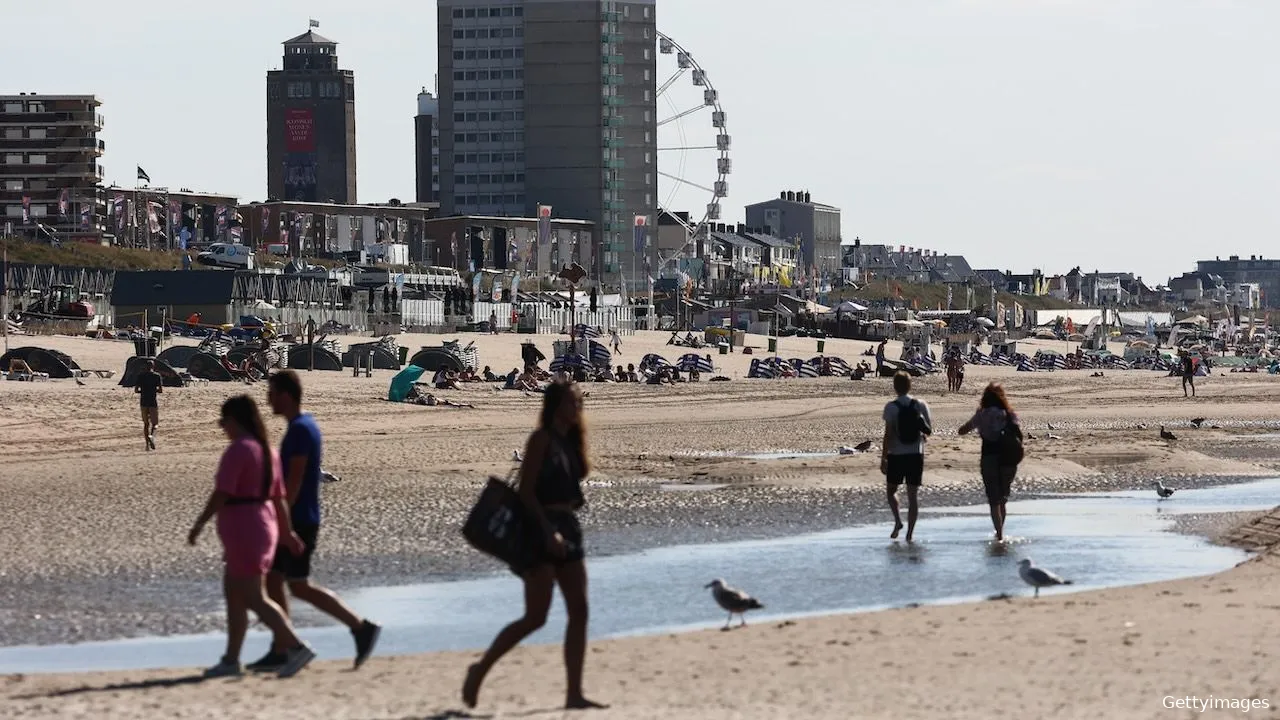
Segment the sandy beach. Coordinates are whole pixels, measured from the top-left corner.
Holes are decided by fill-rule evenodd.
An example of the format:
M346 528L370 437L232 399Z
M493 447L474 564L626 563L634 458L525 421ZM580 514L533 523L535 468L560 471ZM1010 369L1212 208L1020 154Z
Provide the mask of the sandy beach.
M1068 596L917 609L753 626L744 631L616 640L592 646L587 686L616 706L599 717L987 717L1034 687L1036 707L1023 717L1190 717L1192 712L1162 707L1164 695L1277 698L1277 675L1267 670L1280 619L1271 591L1278 562L1269 556L1218 576ZM109 379L0 385L0 483L8 510L0 518L0 637L9 646L221 629L217 540L186 548L184 535L205 497L222 443L215 421L220 400L241 391L263 397L266 387L216 383L165 390L156 452L144 451L134 393ZM593 462L584 522L595 555L668 544L783 535L887 520L877 454L756 460L742 455L773 452L822 452L881 438L880 410L891 394L887 380L746 380L750 355L712 357L729 382L660 386L592 384L587 404ZM1202 397L1184 401L1177 379L1148 371L1017 373L1007 368L970 367L963 392L947 394L940 374L916 384L936 417L922 501L930 505L981 503L976 438L955 436L988 380L1003 381L1031 436L1016 494L1144 487L1156 476L1185 487L1276 475L1280 448L1247 437L1274 429L1278 384L1266 375L1216 373L1198 383ZM325 487L326 532L317 575L337 588L494 572L496 566L462 543L457 529L487 474L506 472L536 417L540 398L480 383L442 395L478 406L473 411L385 402L391 371L365 378L334 372L304 373L307 406L326 432L326 467L343 478ZM188 717L451 717L465 659L455 653L405 658L377 658L356 677L323 662L291 682L243 681L129 689L112 686L182 677L182 671L4 678L0 716ZM523 649L496 669L480 711L502 715L556 707L563 678L556 647ZM122 371L131 344L70 338L11 338L11 345L37 344L70 353L84 367ZM518 365L520 336L475 336L481 363L500 373ZM667 332L623 337L623 365L654 351L673 361L686 350L665 345ZM816 356L814 339L783 338L781 356ZM869 343L834 340L826 350L853 363ZM440 343L440 337L405 335L398 341L413 348ZM690 483L716 486L704 492L666 492L664 486ZM1159 440L1161 424L1179 434L1177 442ZM549 357L552 337L532 337ZM1187 426L1194 417L1208 417L1204 430ZM283 423L273 418L268 428L278 440ZM1066 343L1026 343L1062 350Z

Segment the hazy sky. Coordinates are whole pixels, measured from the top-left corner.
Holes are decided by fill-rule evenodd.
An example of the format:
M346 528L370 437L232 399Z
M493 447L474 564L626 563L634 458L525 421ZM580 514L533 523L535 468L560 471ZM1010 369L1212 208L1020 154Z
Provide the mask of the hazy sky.
M814 199L842 207L844 238L964 253L975 267L1063 272L1071 268L1136 271L1153 284L1190 268L1203 257L1268 253L1280 226L1280 2L1221 0L798 0L784 5L763 0L667 0L658 4L659 29L688 48L709 73L728 114L734 167L723 219L740 220L746 203L774 197L782 188L809 189ZM135 163L144 166L156 184L237 193L245 202L265 196L265 71L280 66L281 41L305 31L309 16L321 21L319 32L339 42L339 62L356 73L359 200L413 199L413 124L416 94L436 73L434 2L419 0L223 0L217 3L143 0L107 6L99 2L0 0L7 33L0 47L0 92L95 93L104 100L107 180L132 187ZM712 156L688 154L681 176L704 184L714 181ZM711 140L704 114L683 125L691 145ZM677 106L696 96L685 82L672 92ZM691 207L705 203L703 194L684 192L677 199Z

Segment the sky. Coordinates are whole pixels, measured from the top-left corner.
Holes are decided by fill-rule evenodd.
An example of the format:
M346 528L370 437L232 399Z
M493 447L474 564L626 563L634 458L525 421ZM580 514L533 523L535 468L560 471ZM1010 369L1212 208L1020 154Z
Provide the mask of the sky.
M741 221L745 204L776 197L782 189L808 190L814 200L841 207L843 239L963 253L974 267L1059 273L1072 269L1135 272L1152 285L1194 268L1195 259L1268 253L1280 229L1280 3L1261 0L798 0L785 6L762 0L658 0L658 27L693 54L719 92L732 140L729 197L723 201L723 222ZM306 30L309 17L320 21L320 33L338 42L340 64L355 72L359 202L414 199L413 122L418 90L432 87L436 66L435 4L418 0L223 0L217 3L135 0L109 7L97 2L0 0L5 26L32 30L7 33L0 49L0 92L93 93L103 100L106 181L132 187L137 164L159 185L232 193L246 202L265 198L265 72L280 66L283 41ZM659 168L704 186L715 180L713 154L659 152ZM706 114L696 114L660 133L660 144L683 130L690 146L713 140ZM697 103L691 83L677 81L658 111ZM674 209L702 207L709 197L686 187L673 197Z

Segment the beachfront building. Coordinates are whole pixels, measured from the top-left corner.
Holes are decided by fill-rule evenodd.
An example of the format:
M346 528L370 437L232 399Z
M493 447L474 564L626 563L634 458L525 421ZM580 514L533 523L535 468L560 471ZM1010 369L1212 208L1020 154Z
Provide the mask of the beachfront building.
M216 242L239 242L242 234L237 213L239 201L236 196L218 193L197 192L186 188L172 190L162 187L129 188L112 185L103 190L106 208L106 222L109 232L115 236L117 243L151 249L199 249Z
M0 222L12 227L13 233L49 242L72 240L101 241L108 231L105 221L106 208L101 189L104 168L98 163L105 150L105 143L97 137L104 124L103 116L97 112L101 102L93 95L42 95L34 93L20 93L16 95L0 95L0 205L3 209Z
M331 282L329 278L226 270L149 270L116 272L111 290L111 303L116 325L120 327L142 327L160 325L164 318L183 320L198 312L202 325L220 325L237 322L242 315L253 314L284 322L288 332L300 332L309 316L319 324L331 319L347 324L364 322L368 295Z
M596 265L595 225L589 221L560 218L549 219L544 237L539 238L539 223L537 217L521 217L464 215L435 218L425 224L425 240L431 254L429 264L465 272L475 269L519 272L526 277L549 277L575 262L586 270Z
M800 240L802 269L807 273L838 273L842 266L841 229L841 213L838 207L813 202L808 191L781 191L778 198L746 206L746 224L750 227L763 229L766 234L784 238L795 238Z
M744 227L735 228L724 224L713 224L707 232L710 252L708 256L707 285L711 293L735 296L742 294L759 281L763 246L737 231L745 231Z
M440 183L439 100L424 88L417 97L417 114L415 118L415 158L416 200L420 203L439 203Z
M347 253L365 252L375 258L399 261L387 248L393 245L406 245L408 263L430 264L435 254L426 231L428 220L437 216L438 207L431 203L403 204L396 200L385 204L352 204L269 201L252 203L240 210L245 229L245 244L282 256L337 259Z
M591 222L594 241L592 275L612 283L624 273L632 290L648 285L642 275L644 246L637 253L632 234L636 216L644 217L648 228L655 227L657 180L656 17L654 0L600 3L566 0L438 0L439 133L442 215L533 218L539 205L551 206L555 216Z
M1247 259L1233 255L1224 260L1216 256L1214 260L1197 261L1197 272L1219 276L1227 287L1243 283L1256 283L1259 287L1261 308L1280 308L1280 259L1265 259L1261 256L1249 256Z
M269 199L311 203L320 202L347 204L357 202L354 76L351 70L340 69L336 52L337 43L310 30L285 42L282 69L267 72L267 183Z
M740 229L740 234L761 247L759 281L761 285L789 287L795 282L799 248L795 242L764 233Z

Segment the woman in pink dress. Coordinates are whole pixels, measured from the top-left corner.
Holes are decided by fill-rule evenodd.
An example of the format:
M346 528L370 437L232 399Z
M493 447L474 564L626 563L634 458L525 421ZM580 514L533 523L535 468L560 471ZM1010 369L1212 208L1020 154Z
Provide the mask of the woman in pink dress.
M252 610L289 649L285 663L278 672L279 677L291 677L315 658L315 653L296 636L286 615L264 592L264 578L272 566L278 539L295 554L304 550L303 542L292 530L284 491L280 458L270 444L256 403L247 394L229 398L222 406L219 423L230 441L220 460L214 488L203 511L190 531L188 542L194 546L206 522L216 516L218 534L224 548L224 589L227 605L228 638L226 652L218 664L205 671L207 678L242 675L240 655L248 624L248 610Z

